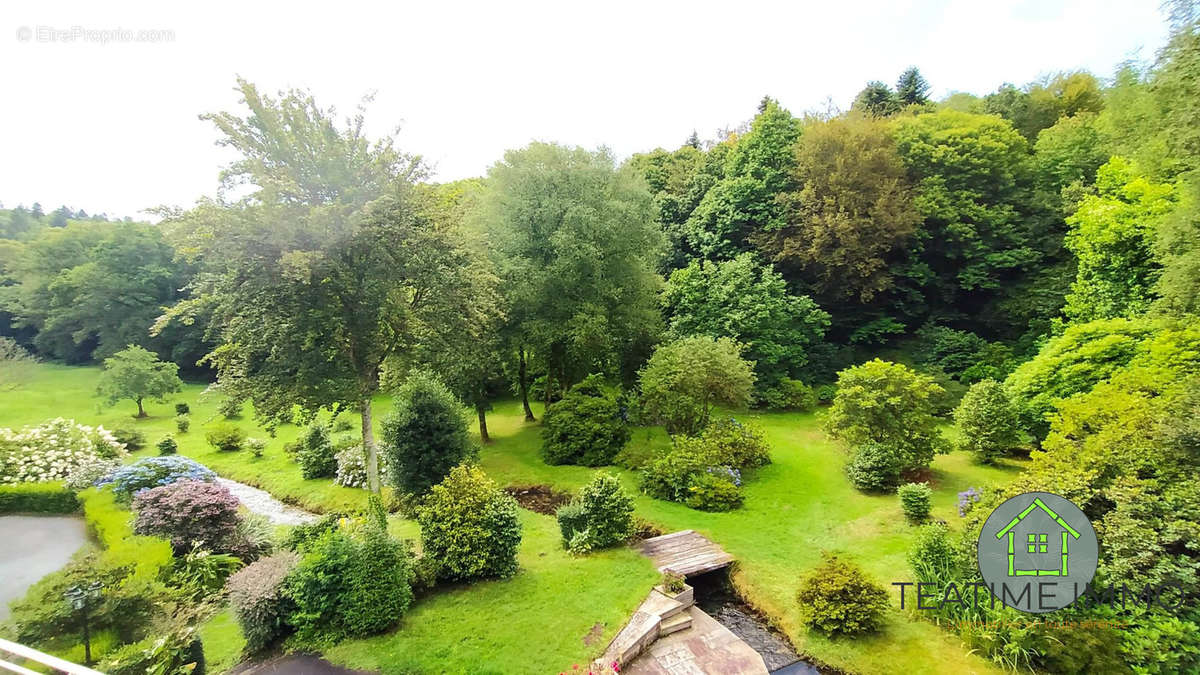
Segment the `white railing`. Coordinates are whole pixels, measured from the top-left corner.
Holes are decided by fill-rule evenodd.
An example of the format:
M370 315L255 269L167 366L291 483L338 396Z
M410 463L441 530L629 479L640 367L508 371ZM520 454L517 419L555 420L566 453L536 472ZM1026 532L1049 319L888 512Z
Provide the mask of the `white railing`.
M25 662L31 662L47 666L57 672L67 673L69 675L104 675L98 671L66 661L25 646L2 639L0 639L0 671L6 671L23 675L43 675L35 671L9 661L14 657Z

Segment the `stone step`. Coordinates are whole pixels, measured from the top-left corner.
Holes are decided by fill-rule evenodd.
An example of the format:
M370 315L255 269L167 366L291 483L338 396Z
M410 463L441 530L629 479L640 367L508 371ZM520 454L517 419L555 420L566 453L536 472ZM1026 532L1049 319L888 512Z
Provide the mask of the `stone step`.
M658 638L661 617L638 609L625 627L612 639L601 660L604 664L616 660L623 664L630 662Z
M659 628L659 638L690 628L693 622L692 616L688 612L684 612L661 621Z
M685 604L671 598L656 590L652 590L647 598L638 609L640 611L655 615L662 619L666 619L674 616L682 612L687 608Z

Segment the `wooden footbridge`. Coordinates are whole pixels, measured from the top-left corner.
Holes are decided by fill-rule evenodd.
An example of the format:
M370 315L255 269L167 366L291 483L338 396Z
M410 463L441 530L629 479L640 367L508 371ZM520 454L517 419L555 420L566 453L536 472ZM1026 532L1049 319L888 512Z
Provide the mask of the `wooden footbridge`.
M733 557L707 538L693 530L684 530L644 540L636 547L641 553L651 558L660 572L669 570L687 577L705 573L728 566L734 561Z

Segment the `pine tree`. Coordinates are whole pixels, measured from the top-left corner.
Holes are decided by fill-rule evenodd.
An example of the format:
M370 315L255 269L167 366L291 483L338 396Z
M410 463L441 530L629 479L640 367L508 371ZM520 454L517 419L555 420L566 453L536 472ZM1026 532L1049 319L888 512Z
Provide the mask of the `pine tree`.
M913 66L906 69L900 76L896 84L896 95L902 105L927 104L930 85L920 73L917 67Z

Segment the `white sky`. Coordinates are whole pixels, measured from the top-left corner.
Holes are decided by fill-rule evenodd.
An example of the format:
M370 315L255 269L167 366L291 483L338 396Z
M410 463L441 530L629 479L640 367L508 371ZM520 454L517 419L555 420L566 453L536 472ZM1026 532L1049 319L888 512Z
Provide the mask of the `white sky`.
M140 210L159 204L186 206L215 191L218 170L230 158L199 113L236 108L235 75L241 74L269 92L292 86L311 88L320 103L349 114L364 93L377 93L367 119L376 135L402 123L401 145L435 162L438 181L480 175L505 151L536 139L588 146L608 145L621 157L659 146L675 148L696 128L702 137L751 117L761 96L768 93L796 112L823 108L828 96L843 109L868 79L892 82L907 65L918 65L939 96L954 90L985 94L1004 81L1022 84L1050 71L1085 68L1105 77L1125 58L1151 59L1166 38L1157 0L1040 0L733 2L639 0L528 2L232 2L209 0L194 3L4 0L0 7L0 148L0 201L7 207L40 201L48 212L62 203L94 213L140 216ZM168 43L45 42L38 26L59 29L171 29L176 37Z

